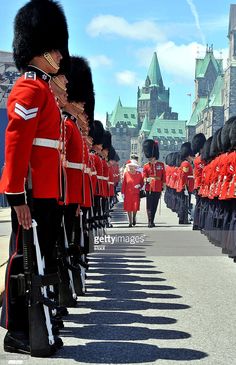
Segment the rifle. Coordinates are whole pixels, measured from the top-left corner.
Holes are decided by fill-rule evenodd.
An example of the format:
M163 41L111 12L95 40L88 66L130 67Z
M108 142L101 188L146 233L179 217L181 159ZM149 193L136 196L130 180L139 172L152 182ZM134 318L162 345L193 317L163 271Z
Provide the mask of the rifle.
M52 325L49 308L55 308L54 303L48 299L46 286L52 284L58 283L58 278L57 274L45 275L44 272L43 261L38 240L37 231L37 225L36 221L32 220L32 228L28 230L23 229L23 252L24 268L26 291L26 295L28 300L29 322L29 340L31 352L31 356L40 357L47 357L53 354L56 350L56 348L52 329ZM35 250L32 249L34 245Z

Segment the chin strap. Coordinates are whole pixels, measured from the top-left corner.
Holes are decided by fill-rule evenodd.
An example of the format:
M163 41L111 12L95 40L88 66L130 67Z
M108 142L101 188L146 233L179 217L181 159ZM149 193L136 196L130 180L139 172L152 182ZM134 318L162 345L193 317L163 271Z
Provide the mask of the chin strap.
M56 71L58 71L60 67L57 64L49 52L45 52L43 55L44 57L50 65L54 68L55 68Z

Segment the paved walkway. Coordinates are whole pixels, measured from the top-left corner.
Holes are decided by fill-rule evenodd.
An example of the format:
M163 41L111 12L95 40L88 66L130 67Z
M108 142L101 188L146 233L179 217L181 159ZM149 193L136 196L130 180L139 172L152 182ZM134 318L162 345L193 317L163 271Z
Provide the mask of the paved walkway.
M128 228L126 216L120 208L114 211L115 226L107 231L106 241L96 245L96 251L91 255L86 296L79 299L78 307L70 310L70 314L66 319L62 336L65 346L53 358L40 360L42 364L148 364L167 364L236 365L236 350L235 344L236 332L236 313L235 309L236 287L235 283L236 273L236 265L228 257L221 254L220 249L212 246L200 232L192 231L190 226L179 226L175 215L163 206L161 216L157 216L157 228L147 229L146 218L143 201L136 228ZM38 364L39 360L27 356L3 353L1 344L5 331L0 328L0 364L8 364L15 360L24 364Z

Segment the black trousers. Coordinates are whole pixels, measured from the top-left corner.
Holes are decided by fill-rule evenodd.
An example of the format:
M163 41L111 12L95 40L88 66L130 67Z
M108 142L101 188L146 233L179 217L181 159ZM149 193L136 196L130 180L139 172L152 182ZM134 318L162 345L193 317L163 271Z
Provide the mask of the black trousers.
M9 259L6 271L5 284L5 292L3 298L3 303L0 325L10 331L21 331L28 332L28 304L26 299L26 295L20 295L17 287L16 280L12 280L12 275L24 274L23 261L22 232L22 228L18 223L17 216L13 207L11 212L12 228L9 250ZM42 255L45 259L45 273L52 273L57 272L57 267L56 258L54 253L56 242L60 228L60 217L57 200L55 199L33 199L32 204L32 218L36 219L38 237Z
M154 223L154 220L156 212L158 205L159 200L161 195L161 192L147 192L146 197L146 208L148 216L148 219L150 223Z

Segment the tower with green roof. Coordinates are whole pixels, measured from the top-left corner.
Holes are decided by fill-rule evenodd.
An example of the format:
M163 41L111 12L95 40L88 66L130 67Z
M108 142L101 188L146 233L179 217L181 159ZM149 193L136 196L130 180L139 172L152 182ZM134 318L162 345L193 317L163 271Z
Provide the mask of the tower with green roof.
M190 142L194 135L201 132L205 134L209 138L213 133L223 125L224 118L223 107L224 102L223 97L224 80L223 63L222 59L215 58L213 50L213 45L209 46L207 44L205 55L203 58L197 58L195 65L195 98L193 105L192 113L186 125L187 129L187 138Z
M140 128L146 115L149 121L154 121L156 117L157 117L164 113L166 119L178 119L178 114L171 111L171 107L169 105L169 99L170 95L169 88L167 90L164 86L156 51L154 52L147 74L144 85L141 89L138 88L137 98L138 120L138 124Z

